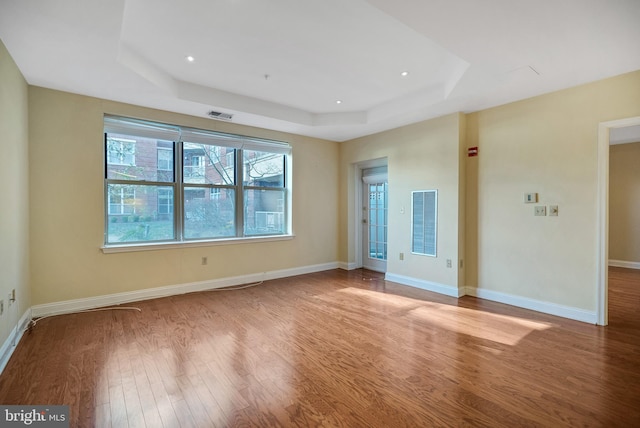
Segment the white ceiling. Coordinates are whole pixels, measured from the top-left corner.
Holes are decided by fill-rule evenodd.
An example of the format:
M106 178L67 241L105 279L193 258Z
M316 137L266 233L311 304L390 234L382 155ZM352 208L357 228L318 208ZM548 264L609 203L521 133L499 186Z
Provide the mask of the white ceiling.
M342 141L453 112L469 112L640 69L640 0L482 0L108 0L0 0L0 36L29 84L203 117L210 109L233 114L233 122L334 140ZM191 64L185 59L189 54L196 58Z

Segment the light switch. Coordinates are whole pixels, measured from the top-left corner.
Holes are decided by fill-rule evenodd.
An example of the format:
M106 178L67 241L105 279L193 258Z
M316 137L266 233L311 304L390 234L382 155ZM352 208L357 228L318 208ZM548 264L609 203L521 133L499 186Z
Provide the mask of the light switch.
M538 194L536 193L525 193L524 196L524 202L527 203L534 203L538 202Z

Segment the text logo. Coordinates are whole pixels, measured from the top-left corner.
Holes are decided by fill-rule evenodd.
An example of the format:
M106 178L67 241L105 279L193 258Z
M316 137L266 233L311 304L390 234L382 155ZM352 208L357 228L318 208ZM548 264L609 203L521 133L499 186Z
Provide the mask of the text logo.
M37 406L21 405L9 405L11 406L0 405L0 427L29 427L52 428L69 428L69 406L47 406L41 405Z

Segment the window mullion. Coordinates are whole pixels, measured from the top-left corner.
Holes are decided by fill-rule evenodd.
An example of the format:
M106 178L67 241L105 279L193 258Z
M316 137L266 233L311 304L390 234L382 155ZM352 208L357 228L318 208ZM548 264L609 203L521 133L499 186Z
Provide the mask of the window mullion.
M184 241L184 206L183 202L184 196L183 167L183 143L181 142L175 142L174 159L174 221L175 239L178 241Z
M235 176L236 192L237 196L236 201L236 237L244 237L244 212L245 208L244 190L244 181L243 183L244 171L243 154L242 149L235 149Z

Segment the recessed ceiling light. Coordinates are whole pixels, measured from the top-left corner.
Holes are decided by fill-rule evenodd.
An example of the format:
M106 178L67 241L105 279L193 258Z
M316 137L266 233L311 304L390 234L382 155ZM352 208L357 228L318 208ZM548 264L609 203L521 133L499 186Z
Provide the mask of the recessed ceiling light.
M405 77L410 73L407 71L403 71L402 73L401 71L401 76L404 77Z
M192 56L190 55L185 57L186 61L190 62L194 62L195 60L196 59Z
M336 104L340 104L343 102L341 100L337 100L336 103Z

